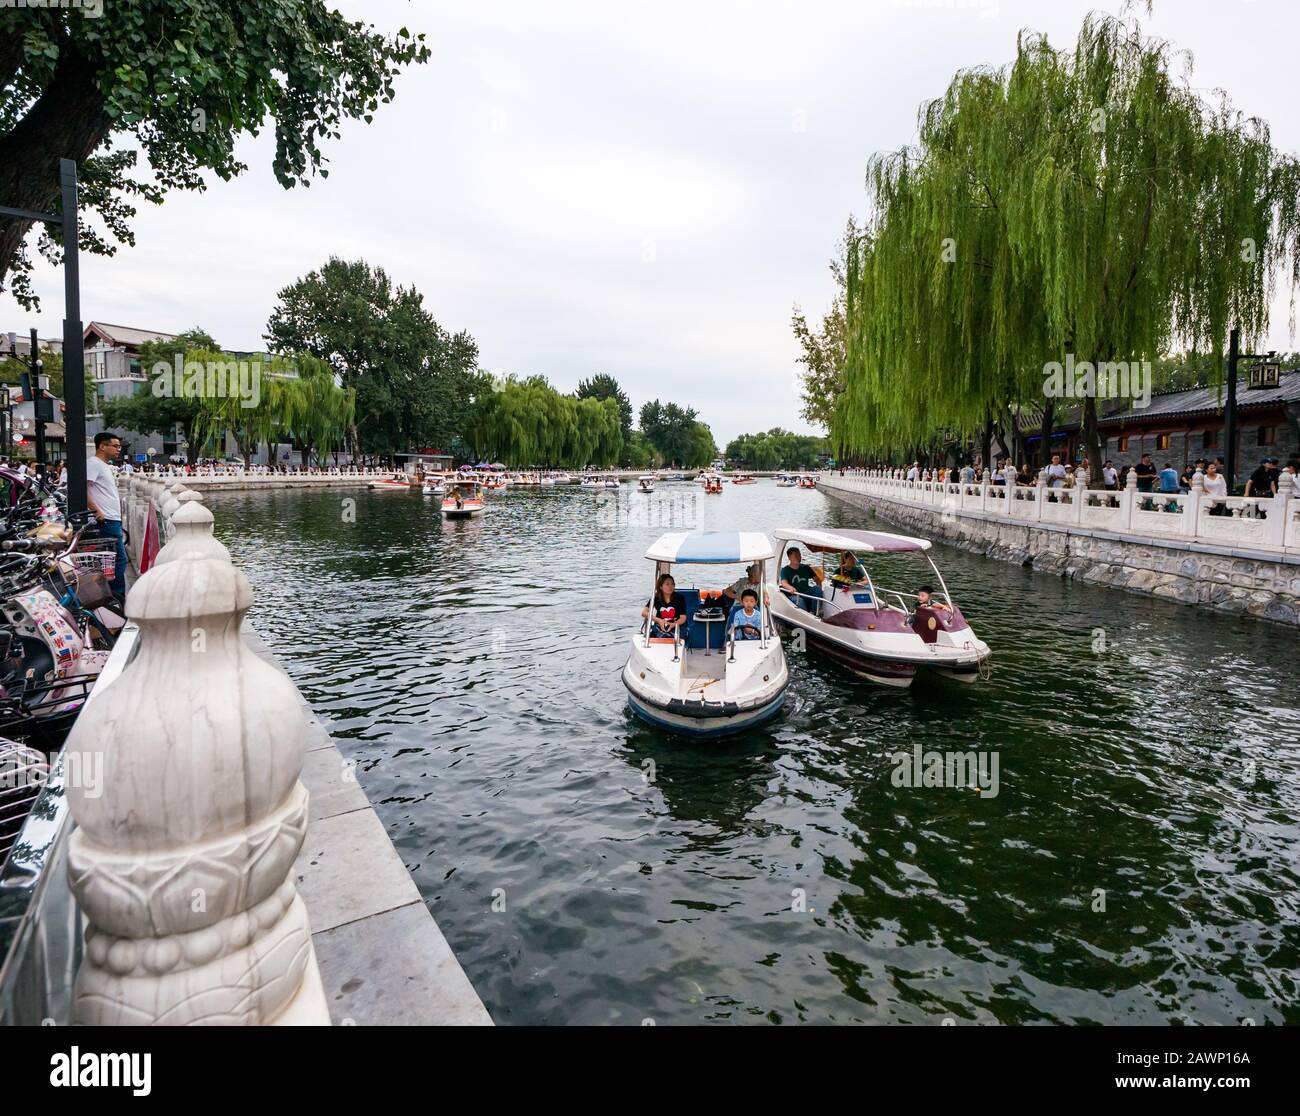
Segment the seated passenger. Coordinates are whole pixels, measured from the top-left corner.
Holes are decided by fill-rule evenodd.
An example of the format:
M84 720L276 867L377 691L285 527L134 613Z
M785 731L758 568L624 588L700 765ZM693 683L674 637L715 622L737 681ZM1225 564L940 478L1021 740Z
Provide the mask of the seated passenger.
M779 571L779 586L787 598L798 607L815 614L818 612L822 595L821 585L823 578L822 571L814 566L803 566L799 547L790 547L786 552L788 563Z
M758 607L758 594L753 588L747 588L742 591L740 605L732 614L729 626L737 640L745 640L760 639L762 635L762 614Z
M851 551L844 551L841 556L839 567L831 580L838 585L849 585L858 586L867 584L867 574L865 568Z
M746 575L723 589L721 604L724 610L724 615L729 616L739 602L743 593L747 589L752 589L757 593L761 586L762 565L756 562L747 567ZM763 588L763 603L770 603L767 589Z
M929 585L922 585L917 592L917 608L928 608L945 611L951 611L950 605L932 598L933 588Z
M675 590L675 581L670 573L664 573L659 577L654 597L642 611L642 616L650 619L650 637L655 638L673 638L686 621L686 608L683 596Z

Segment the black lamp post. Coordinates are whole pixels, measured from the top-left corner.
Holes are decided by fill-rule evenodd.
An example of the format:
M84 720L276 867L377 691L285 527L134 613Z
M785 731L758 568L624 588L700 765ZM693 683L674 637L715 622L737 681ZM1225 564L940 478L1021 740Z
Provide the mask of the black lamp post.
M1240 361L1268 360L1277 355L1274 350L1266 354L1244 354L1239 352L1240 332L1239 328L1233 328L1230 332L1228 363L1227 397L1225 403L1225 479L1229 496L1234 492L1236 459L1237 455L1237 425L1236 406L1237 368Z
M85 435L84 356L79 297L78 186L76 161L69 159L59 159L59 172L62 213L53 214L0 205L0 216L61 226L64 252L65 310L63 337L63 359L66 431L67 503L69 518L75 520L84 519L87 509ZM38 453L44 454L43 430L38 431ZM33 361L37 355L33 344Z

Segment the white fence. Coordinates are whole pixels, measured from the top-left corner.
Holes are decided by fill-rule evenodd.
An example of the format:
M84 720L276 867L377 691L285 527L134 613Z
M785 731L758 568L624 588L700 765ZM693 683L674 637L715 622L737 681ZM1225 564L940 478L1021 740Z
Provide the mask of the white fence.
M1139 492L1135 473L1129 472L1127 488L1116 491L1083 487L1049 488L1044 470L1033 485L994 485L988 472L979 483L960 483L905 479L901 471L871 470L821 474L818 485L830 490L843 490L915 507L932 508L943 516L966 515L1007 523L1053 525L1233 550L1248 550L1266 554L1300 556L1300 499L1290 474L1280 474L1276 497L1215 496L1205 492L1203 474L1196 472L1189 493Z

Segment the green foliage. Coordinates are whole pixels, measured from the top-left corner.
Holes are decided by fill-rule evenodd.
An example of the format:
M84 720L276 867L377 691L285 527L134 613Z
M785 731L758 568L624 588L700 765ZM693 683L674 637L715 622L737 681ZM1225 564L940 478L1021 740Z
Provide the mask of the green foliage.
M802 310L796 305L793 312L792 327L802 353L798 362L804 366L801 374L802 418L829 430L839 396L843 390L846 362L846 280L845 261L849 250L857 243L862 234L854 219L850 218L843 238L831 263L831 271L836 283L836 293L830 309L823 317L820 327L810 326Z
M640 429L645 438L654 448L661 464L692 468L708 464L716 455L716 447L709 428L698 420L695 410L672 403L662 404L656 400L642 405L640 416Z
M355 392L355 443L362 453L386 454L420 448L446 449L470 424L480 383L476 342L466 333L448 334L424 307L422 295L413 287L394 287L386 272L363 261L350 262L331 257L323 267L279 291L279 303L269 319L267 337L276 353L308 353L327 363L345 389Z
M1218 370L1229 329L1238 324L1248 345L1266 330L1270 289L1279 267L1300 278L1300 163L1273 150L1266 124L1242 117L1220 93L1212 102L1170 72L1170 45L1144 36L1137 24L1095 15L1086 19L1073 52L1056 51L1041 35L1021 34L1015 61L1004 69L959 72L944 96L922 108L918 147L872 158L869 168L871 211L864 233L845 250L846 369L830 425L837 450L885 453L1015 427L1021 409L1044 406L1045 364L1073 352L1081 362L1152 360L1176 347L1211 356ZM1096 401L1087 399L1083 422L1096 459Z
M621 389L617 380L612 375L601 373L587 380L581 380L575 393L578 398L613 399L618 403L621 428L626 439L631 432L633 419L633 408L628 395Z
M541 375L523 379L509 377L486 387L478 398L470 428L470 442L477 456L509 465L578 468L589 465L605 467L618 461L624 445L618 399L559 394Z
M286 189L327 173L320 142L339 137L344 120L367 120L393 96L393 79L403 66L430 58L422 37L402 29L390 37L345 17L320 0L107 0L96 6L6 7L0 10L0 195L8 205L50 210L58 200L57 157L79 160L82 205L98 214L112 239L133 244L129 223L138 199L159 203L167 188L202 190L206 170L227 180L247 169L235 156L236 141L274 121L276 178ZM23 305L35 305L25 247L26 223L0 224L0 281L12 273L12 291ZM95 222L82 220L82 248L109 255L115 246L95 231ZM137 145L145 154L150 172L142 179L128 173L137 163ZM57 259L58 249L42 234L40 251Z
M724 457L744 468L757 471L788 470L810 470L818 464L821 457L829 453L829 443L825 438L795 434L777 427L762 433L741 435L727 445Z

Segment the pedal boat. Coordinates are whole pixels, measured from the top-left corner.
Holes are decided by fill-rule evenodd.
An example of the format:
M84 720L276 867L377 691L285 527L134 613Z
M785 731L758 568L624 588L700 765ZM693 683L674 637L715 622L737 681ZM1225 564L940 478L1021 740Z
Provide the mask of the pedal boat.
M797 487L804 489L815 489L817 484L817 479L815 475L809 474L802 474L797 479Z
M380 491L399 491L410 492L412 483L407 479L400 479L396 477L375 479L368 484L369 489Z
M721 494L723 490L722 487L722 478L716 475L709 475L704 478L704 490L705 494Z
M989 674L991 650L977 637L959 610L930 554L930 540L876 531L784 528L775 532L779 554L784 556L791 545L799 547L806 562L813 555L833 555L832 568L843 551L852 552L867 571L866 585L835 583L829 569L811 598L820 615L799 608L779 586L776 579L768 586L773 617L783 631L802 632L808 645L828 655L856 675L888 686L907 687L922 666L964 682ZM938 586L931 598L950 607L919 607L916 594L883 588L871 577L873 565L879 574L885 556L922 555L931 572L911 571Z
M638 480L638 491L645 493L652 493L655 487L656 479L654 475L643 475Z
M440 511L444 520L468 519L480 516L484 513L485 507L484 485L476 479L459 478L451 481L441 503Z
M698 588L689 588L676 580L686 608L686 622L673 637L652 637L650 619L643 620L631 639L631 649L623 674L630 708L640 719L663 729L696 738L716 738L748 729L774 716L783 704L789 676L784 652L767 609L762 608L763 630L761 639L737 640L727 636L727 618L717 596ZM644 555L654 563L654 578L645 597L651 599L660 575L683 565L710 566L759 563L767 575L774 555L768 538L759 532L671 533L663 535Z

